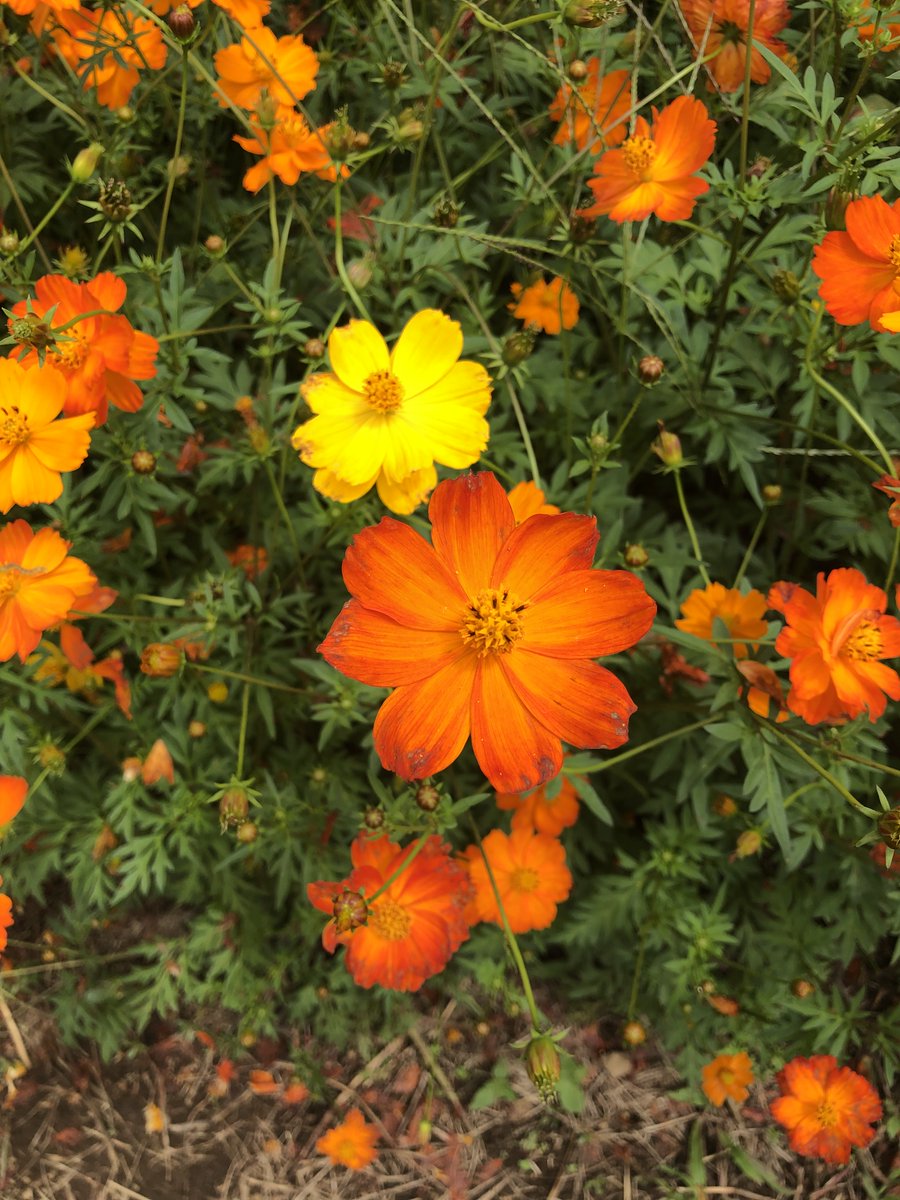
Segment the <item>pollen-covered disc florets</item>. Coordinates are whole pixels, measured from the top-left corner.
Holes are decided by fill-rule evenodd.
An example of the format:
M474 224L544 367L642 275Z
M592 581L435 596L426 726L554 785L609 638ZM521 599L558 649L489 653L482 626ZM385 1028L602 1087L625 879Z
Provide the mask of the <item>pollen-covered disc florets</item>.
M472 599L460 630L463 641L472 646L481 657L490 653L509 653L524 634L522 612L526 606L506 589L487 588L481 591Z

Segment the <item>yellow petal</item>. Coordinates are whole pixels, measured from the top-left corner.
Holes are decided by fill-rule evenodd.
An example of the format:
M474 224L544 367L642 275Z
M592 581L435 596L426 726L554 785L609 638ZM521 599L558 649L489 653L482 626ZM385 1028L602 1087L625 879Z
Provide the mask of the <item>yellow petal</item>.
M486 448L490 432L488 422L476 410L455 405L444 405L419 410L407 417L427 447L432 460L455 469L462 469L476 462Z
M414 315L406 325L391 355L390 368L403 385L406 399L413 398L442 379L458 360L463 348L463 337L460 325L438 310L426 309Z
M372 324L360 320L351 320L348 325L334 329L329 337L328 348L331 365L339 380L347 387L356 392L361 392L365 380L372 372L389 369L389 352L383 337Z
M361 395L347 387L335 375L328 373L322 373L311 376L301 387L301 393L309 408L315 413L326 413L337 415L363 414L369 411L369 407Z
M327 498L338 502L347 503L357 499L369 491L375 481L374 477L359 485L350 485L329 470L317 470L313 478L313 485L318 492Z
M416 427L405 419L405 415L402 411L389 416L385 423L386 429L386 440L382 468L384 476L395 482L403 480L414 472L420 471L433 464L434 458L431 445Z
M31 451L25 443L12 458L11 481L12 493L16 504L24 506L36 503L49 503L57 499L62 492L62 482L59 473L47 468Z
M885 329L892 332L900 332L900 311L882 314L880 320Z
M413 473L398 483L388 479L383 472L377 477L377 489L382 502L392 511L401 515L409 515L421 504L425 502L437 483L437 474L433 465Z
M431 406L447 404L465 405L484 415L489 405L492 393L491 379L484 367L472 361L465 360L455 364L441 380L415 397L412 406L405 402L404 410L408 411L411 406L417 410L424 406Z

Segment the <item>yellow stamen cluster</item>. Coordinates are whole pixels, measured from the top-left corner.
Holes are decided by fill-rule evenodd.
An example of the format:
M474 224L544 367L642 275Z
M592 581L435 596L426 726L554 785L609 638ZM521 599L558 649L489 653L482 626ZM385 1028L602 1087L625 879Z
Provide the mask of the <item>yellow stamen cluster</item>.
M521 867L514 870L510 877L510 887L513 891L528 892L532 892L537 888L540 881L538 873L534 870L530 868Z
M887 256L889 261L895 269L895 274L900 276L900 234L894 234L889 245Z
M54 364L69 370L78 370L84 363L89 356L90 350L87 340L81 337L64 336L57 341L51 354Z
M0 442L8 445L20 445L28 441L31 433L27 417L21 413L17 406L13 405L8 408L0 407Z
M408 936L411 925L411 918L404 908L396 902L387 897L378 901L376 905L369 911L368 928L384 939L391 941L399 941L404 939Z
M827 1128L833 1126L837 1123L837 1113L832 1103L826 1098L818 1107L816 1111L816 1120L823 1126Z
M846 639L841 649L841 656L855 660L870 661L881 658L884 652L883 639L879 627L871 621L862 621Z
M625 163L628 169L636 174L642 174L651 166L656 156L656 146L652 138L635 136L626 140L622 147L622 151Z
M399 380L389 371L382 370L371 373L365 380L363 384L363 394L367 403L376 411L382 413L390 413L396 411L402 402L404 397L403 387Z
M463 641L470 645L482 657L490 653L508 653L524 633L521 614L525 607L506 588L500 589L489 588L481 591L472 599L460 630Z

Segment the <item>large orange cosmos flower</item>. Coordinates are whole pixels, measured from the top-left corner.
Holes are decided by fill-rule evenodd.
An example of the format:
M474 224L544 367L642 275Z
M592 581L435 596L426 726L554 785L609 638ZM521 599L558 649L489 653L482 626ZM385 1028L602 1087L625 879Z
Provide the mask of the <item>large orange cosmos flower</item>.
M12 310L11 330L16 330L15 318L23 318L30 314L41 320L52 310L52 331L68 326L55 337L46 353L46 361L66 377L68 388L64 409L66 416L93 412L98 426L105 422L109 404L128 412L136 411L142 406L143 396L135 381L152 379L156 373L157 340L148 334L135 330L124 316L115 315L126 299L125 282L108 271L81 285L60 275L46 275L36 282L34 299L17 303ZM25 365L39 362L37 351L23 345L14 348L9 354Z
M531 517L518 526L505 492L491 473L480 473L442 482L431 498L432 545L407 526L389 517L359 533L345 555L342 575L352 595L319 650L332 665L361 682L395 689L380 709L374 725L374 744L384 766L406 779L419 779L440 771L459 756L470 734L476 758L493 787L500 792L523 792L557 775L562 762L561 739L579 747L615 747L627 740L629 716L636 708L620 680L591 659L630 648L650 627L657 607L631 572L591 570L598 535L595 518L570 514Z
M274 33L263 25L251 30L241 41L217 51L213 60L219 76L217 82L220 89L235 106L255 112L264 90L275 105L292 107L314 89L319 64L316 54L306 43L301 35L292 35L276 38ZM219 103L227 108L227 101L220 94Z
M702 102L687 96L680 96L658 113L654 107L652 128L642 116L637 118L634 132L619 149L609 150L600 157L594 168L595 177L587 182L595 197L594 204L580 211L583 216L609 215L614 221L641 220L654 212L663 221L678 221L691 217L697 197L708 191L709 184L695 174L711 155L714 146L716 127Z
M0 828L9 823L18 813L24 804L28 790L28 782L23 778L18 776L0 775Z
M544 785L524 794L496 794L496 801L499 809L514 811L511 823L513 831L522 829L556 837L566 828L575 824L579 814L578 794L570 779L563 777L553 796L548 795L548 785Z
M430 977L440 972L469 934L464 909L469 896L466 875L437 837L429 837L421 851L412 857L413 846L402 849L384 836L374 839L359 834L350 848L354 871L341 883L321 881L308 885L307 895L315 907L332 915L342 890L371 897L408 859L410 863L371 904L367 904L366 923L341 930L333 919L323 930L323 945L332 953L340 943L347 946L345 962L355 982L366 989L377 983L392 990L415 991Z
M867 1080L849 1068L839 1066L832 1055L818 1055L807 1058L797 1057L776 1076L782 1095L770 1104L771 1111L776 1120L788 1130L791 1147L796 1153L838 1164L849 1162L851 1146L867 1146L875 1136L871 1123L880 1119L883 1110L877 1092Z
M510 928L515 934L547 928L556 917L558 904L567 899L572 887L572 877L566 865L565 851L559 839L519 828L508 835L500 830L493 830L483 839L482 847L470 846L466 851L471 879L475 892L470 911L476 913L479 920L502 925L497 899L485 863L486 858Z
M42 631L64 620L69 610L77 605L78 598L90 594L97 581L84 562L67 554L70 544L52 529L44 529L35 534L25 520L16 520L0 529L0 661L6 661L17 653L22 662L39 643Z
M565 145L573 140L580 151L590 146L590 153L597 154L603 149L620 144L627 135L626 118L631 106L630 87L630 71L618 70L601 77L601 62L596 56L587 60L587 76L576 88L566 82L557 92L549 108L551 118L561 123L553 139L556 145Z
M376 1128L366 1122L360 1110L354 1108L348 1112L344 1122L334 1127L316 1141L316 1148L319 1152L328 1156L333 1164L346 1166L351 1169L356 1170L366 1167L378 1156L374 1145L380 1136Z
M673 622L676 627L699 638L715 642L714 623L717 618L725 625L731 638L745 638L751 642L766 635L768 626L764 616L767 606L766 598L759 591L752 589L746 593L734 588L726 589L722 584L713 582L702 589L692 591L681 607L682 617ZM736 658L745 658L748 653L747 645L740 641L731 645Z
M750 8L750 0L678 0L694 45L695 57L700 46L705 55L716 54L715 58L705 65L722 92L734 92L743 86L746 62ZM753 24L753 41L761 44L778 56L786 54L786 46L775 38L790 20L790 12L786 0L756 0ZM770 79L771 69L755 45L751 51L751 81L763 84Z
M776 652L791 659L788 707L811 725L826 721L839 723L867 712L873 722L886 710L886 693L892 700L900 700L900 676L880 660L900 655L900 620L886 615L887 597L883 589L868 583L860 571L852 568L841 568L818 575L816 597L799 586L775 584L769 593L768 604L784 614L786 622L775 643Z
M72 49L84 63L76 67L86 89L95 88L98 103L112 110L116 110L127 104L135 87L139 83L141 69L159 69L166 63L167 49L158 24L146 18L132 15L125 10L106 9L95 11L82 9L60 14L60 25L73 41Z
M320 178L331 181L336 179L337 168L332 159L325 140L333 122L314 131L309 128L303 117L292 109L283 109L277 116L274 125L268 130L254 123L254 137L250 138L235 135L233 140L250 153L262 156L261 161L248 169L244 176L243 185L250 192L258 192L273 176L290 186L296 184L301 173L314 173ZM349 170L343 165L341 171L342 178L349 175Z
M829 313L839 324L852 325L868 320L873 329L882 332L900 330L900 199L891 206L879 196L861 198L848 204L845 215L846 231L830 231L813 253L812 269L821 280L819 292Z
M542 277L523 289L523 285L516 282L510 285L516 303L508 305L514 316L525 322L526 327L537 328L548 334L559 334L562 329L570 330L577 324L579 313L579 302L574 292L564 280L556 276L548 283Z
M702 1091L714 1105L723 1105L727 1097L738 1103L744 1102L749 1094L749 1086L754 1079L751 1061L746 1052L740 1052L733 1055L720 1055L702 1068Z
M61 373L48 365L26 369L13 360L4 359L0 361L0 512L7 513L12 506L52 502L62 494L61 472L75 470L86 457L90 443L89 430L93 427L95 418L92 412L56 421L63 408L67 393L66 380Z

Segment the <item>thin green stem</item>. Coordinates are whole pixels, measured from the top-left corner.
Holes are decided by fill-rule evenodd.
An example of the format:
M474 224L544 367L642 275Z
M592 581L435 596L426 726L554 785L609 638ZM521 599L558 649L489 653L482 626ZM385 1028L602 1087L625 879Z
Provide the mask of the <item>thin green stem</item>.
M889 564L884 586L884 590L888 592L892 586L900 552L900 526L894 530L894 538L891 557Z
M187 668L198 671L274 690L300 695L308 695L308 689L298 688L275 681L243 673L193 662L186 664Z
M409 854L402 860L391 874L376 890L372 895L365 897L367 905L371 904L387 891L388 889L412 863L425 846L431 834L427 832L421 835L414 844Z
M300 553L300 548L297 534L274 473L271 463L268 459L263 459L263 466L271 487L275 501L292 544L292 548L299 561Z
M732 587L738 588L744 576L749 565L768 518L769 508L765 507L762 511L735 577Z
M236 776L242 779L247 735L251 684L245 681L243 689L240 726L236 768Z
M499 23L483 12L477 5L467 4L468 9L482 27L498 32L509 32L522 27L543 22L548 22L559 19L559 10L552 10L517 19L508 24Z
M706 586L710 586L711 581L705 566L695 528L688 509L681 479L681 471L677 468L674 472L676 489L679 504L698 568Z
M182 50L181 83L174 152L169 168L158 239L156 256L158 263L163 260L166 230L171 203L175 185L184 132L188 83L188 58L186 50Z
M20 253L27 249L30 244L35 241L43 230L56 214L70 196L75 187L75 182L70 180L51 207L39 223L20 244L18 249Z
M335 262L338 273L345 290L364 319L374 324L370 315L356 288L350 279L345 266L343 250L343 234L341 221L342 207L342 181L338 175L334 188L335 236Z
M691 733L703 728L717 718L712 716L664 734L607 759L597 766L586 771L583 767L569 771L564 764L562 770L564 774L582 775L587 774L599 774L643 753L674 739Z
M740 138L739 173L742 186L746 183L750 105L751 73L753 62L752 44L753 38L756 0L749 0L747 23L745 63Z
M900 778L900 770L884 763L880 763L865 757L824 744L816 738L794 729L792 736L796 739L800 739L816 747L832 757L852 762L868 769Z
M277 263L281 260L279 228L277 209L277 194L274 175L269 178L267 187L268 197L268 209L273 260Z
M90 130L88 124L82 116L55 96L19 67L18 63L14 61L12 65L17 76L44 99L86 130Z
M63 748L63 754L67 756L84 738L114 710L115 704L108 704L94 713L81 729ZM32 797L44 782L50 771L50 767L45 767L39 774L33 783L29 784L28 797Z
M790 736L781 731L774 725L756 718L762 724L773 734L786 745L824 780L856 810L870 819L876 819L882 814L863 805L853 795L836 777L809 754Z

